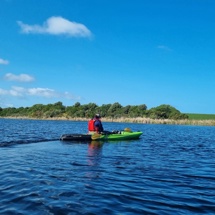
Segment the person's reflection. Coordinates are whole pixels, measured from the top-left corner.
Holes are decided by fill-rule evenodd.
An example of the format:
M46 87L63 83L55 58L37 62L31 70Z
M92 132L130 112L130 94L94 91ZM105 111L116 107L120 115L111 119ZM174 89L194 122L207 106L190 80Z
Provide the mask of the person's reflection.
M89 165L93 165L94 166L98 165L101 159L102 155L102 149L103 143L99 141L92 141L89 143L88 150L88 159Z
M103 143L98 141L91 141L88 146L88 153L87 160L89 167L87 172L86 175L89 180L87 184L86 183L86 187L93 187L94 180L92 179L100 178L101 171L100 166L102 155L102 149Z
M103 143L98 141L91 141L88 146L87 161L88 165L86 173L85 188L86 189L85 192L90 192L88 193L94 192L95 187L99 180L101 180L101 175L103 171L102 167L101 169L100 167L102 155L102 149Z

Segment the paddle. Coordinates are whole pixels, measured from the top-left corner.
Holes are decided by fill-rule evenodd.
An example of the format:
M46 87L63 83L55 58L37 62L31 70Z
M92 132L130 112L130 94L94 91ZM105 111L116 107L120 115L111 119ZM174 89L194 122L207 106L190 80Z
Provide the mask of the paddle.
M112 132L108 131L102 131L104 132L99 133L101 134L97 133L92 134L91 139L94 140L101 139L102 138L106 135L112 134Z
M94 133L91 137L92 140L96 140L101 138L102 134Z

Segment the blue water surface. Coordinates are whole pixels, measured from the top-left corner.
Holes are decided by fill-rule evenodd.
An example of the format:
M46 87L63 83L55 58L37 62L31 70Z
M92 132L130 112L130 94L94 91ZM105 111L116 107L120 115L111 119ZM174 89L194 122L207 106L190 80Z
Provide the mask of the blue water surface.
M95 141L82 143L78 142L65 142L58 140L63 133L87 133L87 122L35 120L0 119L0 171L1 175L0 186L0 214L12 215L17 214L61 215L66 214L175 214L215 214L215 127L205 126L159 125L124 123L103 123L105 130L122 130L127 127L134 131L139 130L145 132L139 140L114 142L101 142Z

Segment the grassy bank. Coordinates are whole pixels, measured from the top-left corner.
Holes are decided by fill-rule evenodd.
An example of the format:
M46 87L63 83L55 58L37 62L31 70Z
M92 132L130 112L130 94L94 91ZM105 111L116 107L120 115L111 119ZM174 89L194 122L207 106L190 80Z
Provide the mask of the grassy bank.
M155 119L136 117L138 118L127 118L121 117L123 118L102 118L102 121L105 122L116 122L133 123L152 124L163 124L182 125L194 125L211 126L215 126L215 119L191 119L178 120L164 119ZM8 117L6 118L15 119L23 119L42 120L58 120L83 121L87 121L90 119L86 118L68 118L62 117L44 118L35 118L17 117Z
M215 120L215 114L200 114L186 113L186 115L188 115L190 120Z
M210 120L212 119L206 120L208 119L203 120L199 120L189 119L180 120L162 119L155 119L143 118L139 117L137 118L125 118L109 119L103 118L102 121L113 122L123 122L134 123L151 124L165 124L182 125L200 125L215 126L215 120Z

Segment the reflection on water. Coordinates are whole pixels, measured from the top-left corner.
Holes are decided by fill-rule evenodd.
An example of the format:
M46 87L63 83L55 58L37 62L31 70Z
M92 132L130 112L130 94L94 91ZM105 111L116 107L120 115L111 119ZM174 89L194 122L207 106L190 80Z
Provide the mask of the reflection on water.
M87 161L88 165L92 167L88 169L89 171L87 173L89 178L90 175L91 179L93 177L98 177L100 164L102 159L102 149L103 143L98 141L91 141L88 146Z
M102 150L103 142L97 141L91 141L88 146L88 164L92 166L99 165L100 160L101 162L102 156Z

